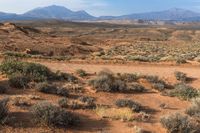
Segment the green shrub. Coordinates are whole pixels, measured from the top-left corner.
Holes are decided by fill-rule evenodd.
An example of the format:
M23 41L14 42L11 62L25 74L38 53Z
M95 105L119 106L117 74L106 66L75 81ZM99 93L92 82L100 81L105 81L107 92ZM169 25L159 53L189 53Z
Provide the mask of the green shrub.
M94 102L94 98L90 97L82 96L80 97L76 100L71 100L71 101L66 98L63 98L59 99L58 103L60 107L64 108L77 109L87 109L85 108L89 109L88 108L90 109L96 107Z
M60 96L68 96L69 94L67 89L63 88L57 88L57 93L56 94Z
M7 76L12 76L14 74L19 74L30 77L32 80L37 81L43 81L49 79L51 79L53 75L53 73L46 67L42 65L34 63L25 62L10 60L6 60L4 61L3 61L0 67L1 72L4 74L9 75Z
M148 75L144 75L143 78L144 78L148 81L152 83L157 83L159 81L159 77L158 76Z
M79 100L84 103L89 103L90 104L94 103L94 98L93 97L81 96L80 98L79 96Z
M95 99L93 97L81 96L80 98L79 96L79 101L85 104L85 108L91 108L95 107L95 102L94 104Z
M153 86L153 88L159 91L164 91L165 89L165 85L162 83L154 83Z
M165 81L160 80L158 76L150 75L144 75L143 78L144 78L151 83L161 83Z
M4 55L12 57L17 57L24 58L28 58L32 57L30 54L22 53L10 51L3 53Z
M186 74L182 72L176 71L174 74L177 80L178 80L182 82L186 82L187 80L187 74Z
M109 72L103 71L101 71L97 76L95 79L89 81L89 84L93 86L96 90L100 91L104 91L109 92L116 91L117 89L116 80L113 74Z
M120 80L117 80L113 77L105 76L101 75L103 76L99 76L95 79L90 81L90 85L91 85L98 91L113 92L124 92L122 91L126 90L126 86L125 82Z
M112 87L113 92L127 92L127 86L126 82L125 82L122 80L116 79L116 77L114 83Z
M4 123L6 118L7 118L8 114L8 100L10 99L6 98L1 100L0 101L0 124L3 124Z
M127 56L126 58L131 61L135 61L148 62L153 62L158 61L161 59L157 56L150 55L148 56L137 55L133 56Z
M192 104L187 110L186 108L186 113L191 116L198 117L196 118L200 119L200 98L197 98L192 100Z
M137 74L132 74L126 73L124 74L120 74L117 76L121 79L119 80L122 80L126 82L135 82L141 77Z
M41 92L51 94L56 94L57 92L57 87L48 83L44 82L45 83L39 83L36 85L36 89Z
M9 77L9 85L12 87L21 89L25 89L28 85L29 82L31 81L30 78L20 74L14 74L10 76Z
M168 131L170 133L194 133L195 131L195 127L193 127L193 124L187 116L182 116L181 114L175 113L177 114L173 114L168 116L162 117L160 121L164 128L165 127Z
M54 126L65 127L71 125L76 124L77 120L76 122L77 118L74 115L69 112L66 111L62 109L47 102L42 102L37 104L32 107L31 111L35 117L36 121L40 123L45 124L49 126Z
M147 57L138 55L136 56L128 56L127 59L131 61L136 61L149 62L151 61L151 59Z
M49 94L54 94L62 96L68 96L68 91L66 89L57 87L57 86L46 83L40 83L36 85L36 89L41 92Z
M126 90L123 91L126 92L124 91L129 92L134 92L138 93L141 92L145 92L146 90L147 89L143 86L137 83L131 83L133 84L128 84Z
M145 75L142 77L144 78L151 83L152 83L152 87L157 90L159 91L163 91L165 88L169 87L169 85L158 77L159 76Z
M61 72L59 71L58 71L54 74L53 79L58 80L64 80L70 82L77 82L78 78L70 74Z
M180 58L179 57L176 61L177 64L184 64L188 62L184 59Z
M115 104L117 107L127 107L131 109L132 111L136 112L140 112L142 107L141 106L140 104L134 101L126 99L118 99Z
M119 74L116 76L110 72L102 71L97 75L97 77L89 81L89 84L93 86L97 91L114 92L125 92L123 93L132 92L144 92L146 89L142 86L136 83L131 83L134 79L134 82L137 78L135 76L126 74L124 75L121 75ZM127 78L123 79L124 76Z
M199 91L196 89L183 83L179 83L181 84L176 84L174 88L175 88L174 90L170 91L170 95L173 96L175 96L185 100L187 100L198 97L199 95Z
M65 108L67 108L69 105L68 99L66 98L62 98L60 99L59 99L58 103L60 107Z
M80 77L84 77L88 75L85 70L81 69L77 69L79 70L76 70L76 72Z
M71 101L68 106L69 108L74 110L79 109L83 109L85 107L83 105L76 101Z

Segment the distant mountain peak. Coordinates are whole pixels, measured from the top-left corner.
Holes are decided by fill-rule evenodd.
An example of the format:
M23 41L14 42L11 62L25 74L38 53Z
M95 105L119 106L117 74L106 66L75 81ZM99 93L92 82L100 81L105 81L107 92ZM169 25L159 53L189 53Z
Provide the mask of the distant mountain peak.
M175 8L170 8L169 11L186 11L186 9L185 9L174 7Z
M51 7L58 8L62 7L66 8L64 6L56 5L51 5L46 7Z
M179 8L173 8L166 10L161 11L157 11L142 13L138 13L126 15L118 16L107 16L95 17L89 14L85 11L83 10L77 11L73 11L63 6L57 5L51 5L49 6L36 8L25 13L20 15L18 14L10 13L6 13L0 12L0 20L23 20L48 19L67 20L73 21L98 20L139 20L139 19L143 20L158 21L156 20L167 21L196 21L194 20L200 21L200 13L196 13L196 12L185 9Z
M88 13L84 10L78 10L80 11L76 11L82 13Z
M29 11L24 14L36 11L45 11L43 10L48 11L57 11L55 10L59 11L63 10L72 12L72 11L63 6L54 5L50 5L52 6L40 7L36 8Z
M167 12L178 13L185 13L185 12L197 14L196 12L186 9L178 8L172 8L166 11L169 11Z
M63 6L53 5L50 6L37 8L36 8L27 12L22 15L27 16L29 16L37 18L55 19L72 20L86 20L93 19L94 17L90 15L86 12L82 10L80 11L72 11Z
M42 7L40 8L46 9L44 8L49 9L61 9L70 10L71 12L71 10L66 8L66 7L58 5L49 5L51 6Z
M121 16L118 18L129 19L134 19L151 20L160 20L167 21L172 20L170 21L174 20L176 21L183 20L185 18L196 17L200 16L200 14L189 10L178 8L172 8L170 9L161 11L142 13L133 14Z

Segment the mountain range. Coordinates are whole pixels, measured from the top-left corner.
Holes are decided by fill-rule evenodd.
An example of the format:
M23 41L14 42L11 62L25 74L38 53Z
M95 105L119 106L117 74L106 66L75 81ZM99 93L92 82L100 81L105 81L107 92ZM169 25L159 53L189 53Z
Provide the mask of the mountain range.
M140 13L118 16L106 16L96 17L89 14L85 11L73 11L62 6L53 5L51 6L36 8L27 12L23 14L8 13L0 12L0 21L17 20L25 20L50 19L67 20L74 21L78 21L93 20L91 21L100 20L139 20L137 19L146 20L152 20L171 21L200 21L200 13L195 12L188 10L178 8L174 8L167 10L154 12Z

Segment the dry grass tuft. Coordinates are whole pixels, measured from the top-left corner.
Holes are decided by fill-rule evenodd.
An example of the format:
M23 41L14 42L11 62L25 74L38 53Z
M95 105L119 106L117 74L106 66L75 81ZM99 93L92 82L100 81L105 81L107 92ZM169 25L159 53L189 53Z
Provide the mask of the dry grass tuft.
M99 106L101 107L97 107L95 110L95 113L102 118L108 118L116 120L129 121L133 121L134 119L134 115L131 109L127 108L111 108L105 107Z

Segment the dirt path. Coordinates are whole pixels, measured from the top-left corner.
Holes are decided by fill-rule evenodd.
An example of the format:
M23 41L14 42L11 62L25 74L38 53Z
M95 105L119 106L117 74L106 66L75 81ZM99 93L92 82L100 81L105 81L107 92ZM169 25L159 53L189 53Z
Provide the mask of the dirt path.
M190 77L194 79L196 79L191 83L189 83L193 86L197 88L200 88L200 66L196 66L190 65L192 66L186 65L188 66L176 65L169 65L165 64L161 65L145 64L139 64L121 65L117 64L113 65L107 64L83 64L55 62L40 62L40 63L45 65L52 69L53 70L59 70L65 72L74 72L78 69L82 69L90 73L93 73L98 72L104 69L108 69L116 73L136 73L152 75L156 75L167 80L168 81L172 83L176 83L173 81L175 81L174 72L176 71L180 71L185 73Z

